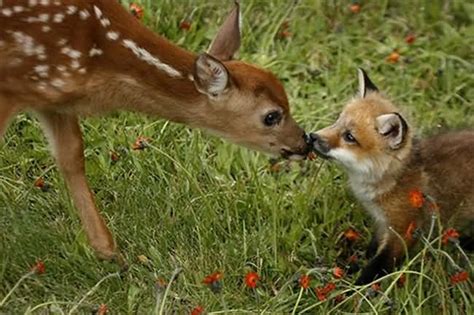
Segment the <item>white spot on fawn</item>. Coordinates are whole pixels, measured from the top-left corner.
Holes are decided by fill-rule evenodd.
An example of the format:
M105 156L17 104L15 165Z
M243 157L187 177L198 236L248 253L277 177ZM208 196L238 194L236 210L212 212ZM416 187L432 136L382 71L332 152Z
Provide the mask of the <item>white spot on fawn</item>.
M119 34L118 32L110 31L106 33L106 37L110 40L117 40L119 38Z
M47 78L48 76L49 66L47 65L38 65L34 67L34 71L39 75L39 77L43 78Z
M89 55L90 57L102 55L103 53L104 52L100 49L99 49L94 46L89 52Z
M87 68L82 68L77 71L81 74L85 74L87 72L86 69Z
M51 27L47 25L43 26L42 27L42 31L45 32L49 32L51 29Z
M81 10L79 13L80 19L82 20L86 20L89 16L90 18L90 14L88 10L84 9L85 10Z
M102 12L98 7L94 5L94 11L97 18L100 19L102 16Z
M13 11L9 8L5 8L0 11L2 14L3 15L7 17L10 17L13 13Z
M101 23L103 27L107 27L110 26L110 20L106 18L102 18L100 21L100 23Z
M51 85L57 88L60 88L64 86L65 84L65 82L61 79L57 78L51 81Z
M76 69L80 68L80 64L79 61L75 60L74 59L71 63L71 65L70 65L72 69Z
M49 15L49 14L44 13L42 14L41 14L36 17L29 17L25 19L26 22L31 23L41 22L44 23L48 22L50 16Z
M67 43L67 39L63 39L65 38L58 40L57 45L59 46L63 46Z
M67 11L65 12L69 15L72 15L76 13L78 9L76 6L73 6L71 5L67 7Z
M81 57L82 53L80 51L76 50L73 49L67 46L68 47L63 47L60 52L70 57L71 58L76 59L80 57Z
M13 10L15 13L20 13L24 11L24 7L20 6L15 6L14 5Z
M29 0L28 3L29 6L36 6L38 4L38 0Z
M59 23L63 22L63 21L65 17L65 15L61 13L58 13L54 15L53 22L55 23Z
M127 39L122 41L122 45L131 50L138 58L159 69L165 72L172 77L180 77L183 75L175 69L170 66L166 64L161 62L158 58L152 55L146 50L140 47L134 42L131 40Z
M37 56L39 60L45 60L46 58L45 51L45 47L42 45L36 43L32 37L21 32L16 31L16 32L9 31L12 35L17 45L21 48L23 53L28 56L32 56L36 55Z
M40 4L44 6L48 6L49 4L49 0L40 0Z

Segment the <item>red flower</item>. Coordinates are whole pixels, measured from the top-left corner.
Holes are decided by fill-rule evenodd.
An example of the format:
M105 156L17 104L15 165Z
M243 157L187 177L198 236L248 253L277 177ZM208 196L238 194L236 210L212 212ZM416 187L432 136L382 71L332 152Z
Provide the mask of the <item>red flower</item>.
M212 292L217 293L219 293L220 292L222 288L222 283L219 281L222 279L223 275L221 272L215 272L207 276L203 279L203 283L209 286Z
M344 271L343 269L339 267L335 267L333 270L333 275L336 279L340 279L344 277Z
M455 284L466 281L469 279L469 273L466 271L462 271L455 274L451 275L450 280L451 284Z
M458 239L460 235L457 230L453 228L449 228L443 233L442 240L442 244L447 245L449 241L453 242L458 240L456 239Z
M204 309L202 306L199 305L197 306L191 311L190 315L199 315L203 313Z
M344 232L344 236L348 241L352 242L358 240L360 237L359 233L353 229L351 227Z
M379 282L378 282L376 283L375 283L371 285L371 289L375 292L377 292L381 290L381 286Z
M406 282L406 278L405 274L400 274L402 275L398 278L397 283L397 285L399 288L404 287L404 286Z
M191 27L191 22L190 22L186 20L182 20L179 25L179 28L182 30L189 31Z
M316 159L317 158L317 154L313 151L310 151L307 155L307 159L310 161L312 161Z
M33 267L32 267L31 271L37 274L38 275L44 274L45 272L45 265L43 261L41 260L37 260L37 261Z
M151 139L144 137L141 136L137 138L135 142L132 146L132 149L135 150L143 150L149 146L149 140Z
M400 53L399 55L398 51L394 50L387 58L387 61L390 63L398 63L398 62L400 58Z
M119 154L118 153L114 151L110 151L110 158L112 162L117 162L120 158Z
M207 276L203 279L203 283L209 285L220 280L223 276L221 272L215 272Z
M315 292L319 300L322 301L326 300L328 294L335 289L336 285L333 283L331 282L327 284L323 287L319 287L315 288Z
M248 288L252 288L252 289L256 288L258 280L260 279L259 275L255 272L248 272L245 277L245 283Z
M413 44L415 42L416 38L417 37L413 34L408 34L405 38L405 42L408 44Z
M414 189L409 192L409 201L412 207L417 208L421 208L424 204L425 200L422 192L418 189Z
M134 16L138 19L142 19L144 15L144 11L142 7L135 3L131 3L129 9L133 16Z
M355 14L359 13L361 9L361 5L358 3L354 3L349 6L350 11Z
M103 315L107 314L109 310L106 304L100 304L97 310L96 314L99 315Z
M310 283L311 279L309 275L301 275L301 277L299 279L299 285L304 289L308 289L310 287Z
M417 227L417 225L415 221L412 221L407 228L406 232L405 233L405 239L409 241L413 241L413 234L415 231Z

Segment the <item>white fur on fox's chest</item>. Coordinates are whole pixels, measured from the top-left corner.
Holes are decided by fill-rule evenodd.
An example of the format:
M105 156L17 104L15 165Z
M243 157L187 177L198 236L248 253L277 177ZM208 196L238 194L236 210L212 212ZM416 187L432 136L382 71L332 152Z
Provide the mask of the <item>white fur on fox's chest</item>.
M350 182L352 190L357 198L363 205L366 211L371 215L379 229L382 228L382 229L386 228L388 224L386 215L384 211L374 200L379 193L379 189L373 187L364 183L356 181L352 181Z

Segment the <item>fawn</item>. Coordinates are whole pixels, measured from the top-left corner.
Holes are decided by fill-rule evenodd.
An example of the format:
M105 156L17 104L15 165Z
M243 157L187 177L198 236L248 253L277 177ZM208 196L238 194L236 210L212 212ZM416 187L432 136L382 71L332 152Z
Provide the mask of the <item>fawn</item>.
M112 260L126 264L97 208L86 178L84 166L83 143L79 121L80 116L119 110L139 111L193 127L204 129L240 145L289 158L304 157L308 150L308 141L303 130L290 115L288 99L281 83L272 73L247 63L232 60L240 45L240 12L238 2L220 28L207 53L197 55L181 48L147 29L115 0L0 0L0 136L4 133L8 122L17 112L28 111L36 114L49 141L53 155L70 191L90 244L100 258Z

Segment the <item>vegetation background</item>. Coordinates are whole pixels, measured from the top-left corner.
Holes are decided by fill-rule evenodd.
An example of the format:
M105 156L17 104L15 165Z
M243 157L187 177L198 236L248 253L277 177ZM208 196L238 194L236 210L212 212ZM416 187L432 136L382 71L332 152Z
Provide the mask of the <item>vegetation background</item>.
M103 312L106 304L110 314L186 314L200 304L209 314L284 314L293 313L336 314L361 312L387 314L474 314L473 280L452 284L449 276L463 269L472 271L473 256L468 256L469 263L454 245L442 246L436 234L397 272L382 281L380 292L366 286L353 291L353 274L336 280L332 274L334 266L345 267L348 255L361 254L371 235L370 220L347 189L342 171L319 160L293 163L278 162L271 167L266 156L237 147L197 131L133 113L117 113L105 118L86 118L82 124L85 136L88 175L101 209L131 265L130 270L119 278L115 265L97 260L88 246L77 215L35 119L27 114L20 115L13 122L0 146L0 314L61 314ZM294 116L309 131L326 126L334 120L344 104L356 91L356 67L364 67L379 87L401 107L422 136L443 130L474 126L474 66L474 3L462 0L364 1L359 2L310 0L292 1L243 0L243 39L240 58L273 70L286 86ZM222 20L233 5L231 1L165 0L136 2L143 7L145 24L184 48L197 52L205 51ZM203 278L216 271L221 272L220 291L216 294L203 283ZM247 288L243 279L248 271L258 272L260 278L256 289ZM333 281L336 287L323 302L319 300L314 289L323 287ZM132 150L131 146L139 135L150 138L150 145L144 151ZM46 269L43 275L25 275L38 260L44 261ZM361 237L350 246L343 232L350 228L357 230ZM297 280L303 273L311 276L310 289L302 289ZM40 176L49 187L45 193L33 184ZM405 285L395 285L402 272L406 274ZM174 282L169 281L177 267L182 270ZM13 287L22 276L26 276L17 288ZM112 161L111 150L117 153Z

